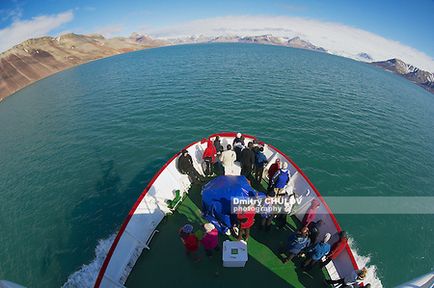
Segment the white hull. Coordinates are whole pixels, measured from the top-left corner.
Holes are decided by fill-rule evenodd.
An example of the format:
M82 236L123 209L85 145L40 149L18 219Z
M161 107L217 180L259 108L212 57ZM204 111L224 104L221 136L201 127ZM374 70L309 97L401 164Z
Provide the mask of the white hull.
M95 287L123 287L134 265L144 248L149 249L149 243L153 236L159 223L170 210L166 201L174 198L176 189L187 193L190 186L190 182L187 176L182 174L177 170L176 161L178 154L176 154L160 169L145 189L129 213L118 234L107 256L96 281ZM317 219L322 219L325 223L322 230L334 234L341 230L336 219L319 193L310 181L292 160L277 149L271 145L264 144L264 153L269 160L269 165L278 158L287 163L292 176L291 183L298 194L305 194L308 188L312 192L309 198L303 199L295 215L301 220L309 206L312 199L319 199L322 205L319 209ZM326 267L333 280L343 277L358 268L351 250L348 246L337 258ZM202 171L201 164L202 154L207 145L198 141L186 147L193 160L196 170ZM235 133L218 133L224 148L228 144L232 144ZM244 135L247 141L255 139L253 137Z

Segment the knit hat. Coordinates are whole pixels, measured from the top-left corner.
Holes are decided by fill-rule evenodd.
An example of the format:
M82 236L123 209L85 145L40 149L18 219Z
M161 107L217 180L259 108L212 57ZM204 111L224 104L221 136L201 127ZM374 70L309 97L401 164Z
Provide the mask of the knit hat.
M326 233L324 237L323 242L326 243L330 240L331 236L331 234L330 233Z
M193 226L190 224L185 224L182 228L182 232L187 233L192 233L193 229Z
M204 226L205 231L208 233L215 229L215 226L211 223L205 223Z

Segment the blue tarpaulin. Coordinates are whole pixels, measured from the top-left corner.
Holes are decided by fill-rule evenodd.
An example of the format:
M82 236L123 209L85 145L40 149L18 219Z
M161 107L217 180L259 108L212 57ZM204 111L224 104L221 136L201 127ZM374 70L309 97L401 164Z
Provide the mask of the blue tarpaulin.
M219 176L207 183L202 189L202 211L206 220L214 224L219 231L219 232L224 233L236 223L236 215L231 215L231 198L236 197L240 198L247 197L256 197L254 196L264 197L263 192L258 192L251 187L245 176Z

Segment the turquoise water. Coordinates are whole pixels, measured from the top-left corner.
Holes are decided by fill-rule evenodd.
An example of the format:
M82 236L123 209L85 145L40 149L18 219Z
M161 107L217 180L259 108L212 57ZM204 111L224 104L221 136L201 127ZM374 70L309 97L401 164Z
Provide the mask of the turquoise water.
M255 135L279 148L292 157L306 173L323 195L431 196L434 192L434 96L405 80L371 66L335 56L290 48L239 44L215 44L177 46L135 52L90 63L55 75L26 88L0 103L0 277L18 282L31 287L60 287L70 274L93 260L98 240L106 238L117 229L134 202L154 173L178 150L191 142L218 131L239 131ZM339 222L353 237L360 254L369 255L384 285L389 287L434 269L434 215L337 215Z

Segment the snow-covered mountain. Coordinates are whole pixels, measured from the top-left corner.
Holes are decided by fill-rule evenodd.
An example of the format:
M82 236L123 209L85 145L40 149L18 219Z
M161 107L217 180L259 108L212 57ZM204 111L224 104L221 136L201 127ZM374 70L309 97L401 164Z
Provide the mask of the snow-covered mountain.
M421 86L434 94L434 74L427 71L422 70L412 65L408 64L401 60L396 58L395 58L384 61L376 62L371 63L373 64L387 70L395 73L402 76L407 79Z
M274 36L270 34L264 34L266 35L244 36L243 37L236 35L222 35L215 37L207 37L202 35L196 36L183 37L181 38L167 39L170 43L175 44L202 43L249 43L264 44L290 47L303 49L312 50L320 52L328 52L324 48L313 45L313 44L298 37L291 38Z
M252 43L273 45L304 49L320 52L324 52L341 56L364 62L371 63L386 70L391 71L417 84L431 92L434 93L434 74L420 69L399 59L395 58L384 61L374 62L374 58L366 52L361 52L356 55L348 55L344 53L335 53L313 44L299 37L295 37L291 38L274 36L270 34L263 34L265 35L253 36L225 35L214 37L200 35L174 39L170 39L169 42L173 44L196 43Z

